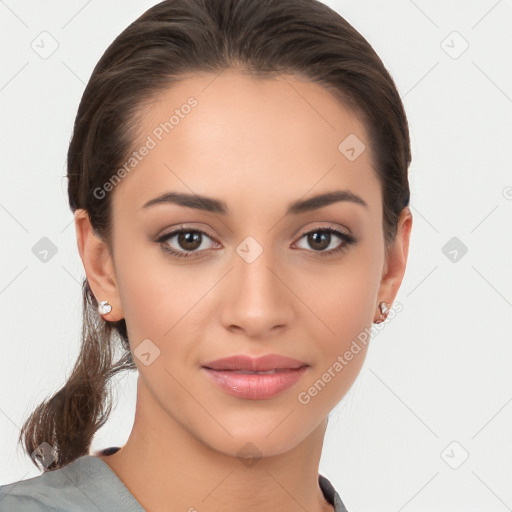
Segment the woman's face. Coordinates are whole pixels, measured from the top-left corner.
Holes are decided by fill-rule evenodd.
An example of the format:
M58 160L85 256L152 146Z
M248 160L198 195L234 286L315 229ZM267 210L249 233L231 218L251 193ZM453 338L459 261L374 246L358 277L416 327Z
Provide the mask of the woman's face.
M378 300L392 301L395 295L382 296L382 276L386 268L380 185L372 165L369 143L362 123L322 87L289 75L261 81L230 69L219 75L195 75L174 85L143 111L139 138L120 182L113 187L113 262L118 296L93 289L98 299L108 298L119 318L125 318L134 358L139 370L143 413L161 427L162 437L170 424L178 425L205 444L234 456L248 443L265 456L288 451L325 423L328 414L348 391L363 364L367 347L358 336L376 320ZM253 357L275 353L302 361L309 367L294 385L275 396L257 399L232 395L215 385L202 366L213 360L239 354ZM170 201L147 203L169 193L190 195L197 200L187 206ZM313 196L347 191L361 200L310 201ZM356 340L360 349L349 359L344 356ZM327 229L335 229L350 238L341 238ZM306 201L305 206L289 210L292 204ZM171 232L184 229L182 236Z

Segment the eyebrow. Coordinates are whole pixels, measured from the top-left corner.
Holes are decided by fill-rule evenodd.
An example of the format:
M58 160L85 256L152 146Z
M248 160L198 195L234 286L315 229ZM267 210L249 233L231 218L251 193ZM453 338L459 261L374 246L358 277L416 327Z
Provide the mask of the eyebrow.
M155 205L169 203L191 208L224 215L229 215L229 210L226 203L218 199L192 194L173 192L167 192L146 202L141 208L148 208ZM304 200L298 200L289 204L286 215L293 214L299 214L315 210L341 201L356 203L368 209L367 203L359 196L353 193L349 190L338 190L330 192L323 193Z

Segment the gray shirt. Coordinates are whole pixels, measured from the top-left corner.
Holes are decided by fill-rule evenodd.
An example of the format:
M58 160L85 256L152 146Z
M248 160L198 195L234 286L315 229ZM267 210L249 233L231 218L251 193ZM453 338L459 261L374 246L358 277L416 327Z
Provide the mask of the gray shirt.
M48 511L71 512L85 511L98 512L145 512L141 505L107 464L98 457L93 455L83 455L72 462L56 470L46 472L32 478L0 486L0 512L39 512ZM328 479L319 474L319 484L324 495L328 502L335 506L335 512L347 512L342 500ZM103 453L113 452L116 448L108 448Z

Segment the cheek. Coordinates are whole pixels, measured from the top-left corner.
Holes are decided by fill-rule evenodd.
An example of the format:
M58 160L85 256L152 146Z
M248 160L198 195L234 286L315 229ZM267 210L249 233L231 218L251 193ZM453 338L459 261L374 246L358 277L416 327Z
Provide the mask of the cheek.
M339 395L343 395L356 377L364 361L370 339L370 331L377 308L377 299L382 269L383 250L379 251L377 244L365 243L346 255L345 259L325 270L325 276L317 275L313 278L304 276L301 280L302 293L312 301L307 303L316 316L308 312L310 329L316 342L316 350L322 354L317 370L317 377L329 370L337 376L333 380L337 382L333 387ZM333 366L341 355L343 368L338 372ZM338 363L337 369L341 368Z
M346 394L356 379L363 365L367 352L370 339L370 328L373 320L376 283L370 271L361 264L361 269L351 268L349 273L341 270L321 287L316 288L314 308L321 320L309 314L309 329L315 342L312 348L312 357L316 362L313 372L308 380L297 391L298 402L306 407L305 411L315 416L321 415L334 407Z
M139 340L146 338L154 339L159 345L166 335L173 327L185 313L184 307L187 300L176 291L179 287L170 277L168 281L148 271L135 267L133 272L129 272L122 277L121 298L128 330L135 345Z
M327 266L316 272L305 272L295 281L301 285L296 295L303 298L309 309L308 316L318 324L319 332L337 339L346 339L346 334L354 334L368 326L373 320L377 304L377 297L382 269L381 258L376 247L371 247L353 250L337 263Z
M177 295L170 275L166 276L162 269L165 261L151 243L143 239L143 235L139 234L137 239L130 230L120 230L116 240L116 276L127 327L135 345L144 338L161 337L173 324L173 310L168 303L169 298L174 297L175 301Z
M350 383L355 379L364 359L369 338L368 331L373 319L373 306L374 284L367 279L366 274L360 275L354 272L335 285L330 284L330 289L326 291L319 306L320 315L325 325L320 332L326 333L320 337L319 344L322 355L319 369L321 373L332 367L338 357L347 354L347 363L337 380L340 385L342 381ZM358 353L353 356L349 353L351 350Z
M129 245L127 237L124 242L119 244L119 259L116 263L119 289L128 331L133 350L144 339L149 338L160 348L162 355L171 356L170 352L180 350L181 343L175 343L179 339L183 344L193 337L202 324L197 322L197 316L208 302L204 296L215 283L214 277L200 272L192 265L176 265L169 261L167 256L156 244L144 243L135 240Z

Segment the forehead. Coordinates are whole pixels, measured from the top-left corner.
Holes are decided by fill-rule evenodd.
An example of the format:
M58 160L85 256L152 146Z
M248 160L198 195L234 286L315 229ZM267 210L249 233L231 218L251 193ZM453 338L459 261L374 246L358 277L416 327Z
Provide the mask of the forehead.
M268 202L301 197L308 193L322 191L332 188L367 189L365 200L372 202L370 187L378 187L365 128L360 119L323 87L295 75L277 75L271 78L254 77L236 70L226 70L219 74L189 75L159 94L141 110L137 139L134 148L136 155L122 181L116 188L115 195L137 208L159 193L170 190L220 197L235 192L248 198L261 194ZM350 153L345 153L349 145L355 148L356 158Z

